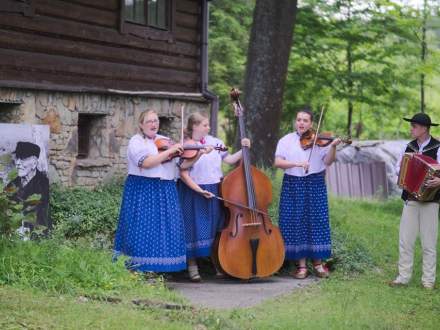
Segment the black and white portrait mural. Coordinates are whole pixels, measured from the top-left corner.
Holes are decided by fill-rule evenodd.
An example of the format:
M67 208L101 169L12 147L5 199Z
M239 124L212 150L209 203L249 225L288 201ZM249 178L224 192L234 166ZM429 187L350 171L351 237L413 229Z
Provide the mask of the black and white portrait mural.
M0 124L0 178L8 188L12 187L14 192L12 198L17 201L25 204L27 213L31 212L35 212L35 223L43 227L46 231L51 229L52 225L48 214L49 204L48 156L49 130L49 126L43 125L5 124ZM25 236L34 229L34 223L23 222L19 229L19 233ZM40 194L40 202L26 205L26 200L33 194ZM12 170L17 175L11 181L9 175Z

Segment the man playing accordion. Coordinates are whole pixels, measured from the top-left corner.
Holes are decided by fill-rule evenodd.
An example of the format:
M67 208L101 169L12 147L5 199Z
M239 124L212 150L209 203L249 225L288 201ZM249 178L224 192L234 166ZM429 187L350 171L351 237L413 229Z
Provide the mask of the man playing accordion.
M431 194L428 198L420 198L420 195L414 193L404 186L402 198L405 202L402 213L400 225L399 238L399 250L398 277L389 283L392 286L399 286L408 284L412 274L415 242L418 235L420 233L423 255L423 267L422 284L424 288L430 289L434 288L436 272L436 248L438 228L438 217L440 194L438 193ZM411 153L424 156L418 157L435 163L440 160L440 141L430 135L430 127L439 125L431 122L430 117L423 113L419 113L410 118L403 119L411 123L411 127L410 132L413 139L405 148L398 160L397 165L397 173L401 172L398 179L401 184L401 179L403 167L402 159L409 156L407 153ZM424 188L431 189L440 187L440 178L436 176L432 176L425 180L422 184ZM407 173L410 178L416 176L416 173ZM404 170L410 169L415 167L409 167Z

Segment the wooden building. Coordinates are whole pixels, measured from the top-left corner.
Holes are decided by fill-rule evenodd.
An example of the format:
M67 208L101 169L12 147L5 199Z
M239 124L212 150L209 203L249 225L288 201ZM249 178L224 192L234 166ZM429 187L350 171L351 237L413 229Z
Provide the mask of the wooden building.
M217 97L207 90L207 52L208 0L0 0L0 122L47 124L51 127L50 157L51 165L49 173L52 180L68 185L74 184L92 186L106 178L125 171L125 156L128 139L137 130L137 118L140 112L152 107L160 113L162 128L167 134L174 134L180 127L180 108L184 104L186 113L194 111L209 111L211 115L211 127L216 128Z

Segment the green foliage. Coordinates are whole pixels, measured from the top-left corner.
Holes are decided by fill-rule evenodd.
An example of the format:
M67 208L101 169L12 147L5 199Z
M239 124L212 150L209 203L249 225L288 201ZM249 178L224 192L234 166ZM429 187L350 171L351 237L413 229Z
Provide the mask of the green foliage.
M288 108L296 108L301 104L310 103L316 108L321 105L326 105L331 114L342 111L336 109L341 107L347 109L344 118L326 124L334 129L334 123L339 122L338 129L347 129L347 114L352 117L348 107L350 103L359 120L355 127L357 138L363 133L363 118L372 116L376 112L383 118L392 118L399 114L399 109L407 105L408 100L405 96L406 89L416 87L417 81L414 70L410 73L400 66L396 59L400 55L410 56L407 45L401 39L410 35L400 24L403 19L398 10L398 6L388 1L373 1L368 4L364 1L343 0L334 2L324 1L306 1L299 13L294 45L291 60L286 97ZM412 73L414 79L409 79Z
M212 1L210 7L211 14L210 21L209 48L209 65L210 87L219 97L219 106L220 110L224 115L226 120L221 124L226 136L227 145L232 145L234 141L236 131L235 118L231 110L229 97L230 87L243 87L245 66L251 25L252 21L254 1L244 0Z
M111 263L111 252L106 252L71 243L62 243L57 240L50 239L38 241L16 241L0 240L0 285L8 285L21 288L34 289L39 289L50 293L76 295L100 296L117 294L122 291L140 287L142 279L141 275L129 273L124 266L124 261L122 257L115 263ZM160 294L167 294L162 282L160 280L153 283L154 289Z
M305 104L311 104L316 111L324 104L327 110L323 128L345 136L347 130L348 102L353 105L352 122L354 134L361 139L401 138L406 136L407 128L401 118L419 111L420 95L420 74L425 73L427 111L435 118L440 116L438 105L439 94L437 87L440 74L437 64L440 58L439 43L440 33L439 7L436 1L428 1L429 13L427 28L428 55L425 61L420 60L421 44L422 10L403 6L401 2L386 0L365 1L357 0L326 1L322 0L306 0L300 2L294 34L294 43L291 53L284 98L283 112L280 135L292 129L293 112ZM210 88L220 96L221 125L225 131L228 144L234 143L235 135L235 120L231 115L228 97L230 85L243 86L247 49L254 1L239 1L226 0L211 3L210 44ZM347 66L350 57L351 69Z
M16 229L21 226L22 222L24 221L35 224L35 220L36 216L34 212L29 212L33 205L34 205L40 201L41 196L37 194L30 195L27 200L22 203L15 201L13 197L17 190L16 187L11 186L9 187L4 185L2 180L0 180L0 237L10 237L14 236ZM15 170L8 173L8 180L12 181L17 177L17 173ZM42 228L38 228L37 230L42 230Z
M50 212L54 226L54 235L58 237L70 239L76 239L80 238L89 240L94 245L98 247L109 248L112 244L114 232L117 224L121 201L122 189L121 179L114 182L100 186L93 190L79 187L75 188L70 188L52 187L50 203Z

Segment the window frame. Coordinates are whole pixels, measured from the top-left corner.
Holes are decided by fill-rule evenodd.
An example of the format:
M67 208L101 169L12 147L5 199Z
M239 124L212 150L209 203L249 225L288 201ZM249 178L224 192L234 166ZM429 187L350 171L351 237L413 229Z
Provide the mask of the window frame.
M168 2L167 14L168 28L164 29L159 27L145 25L130 21L127 21L125 17L125 0L120 0L120 25L119 29L121 34L128 34L143 38L144 40L165 41L169 43L174 43L175 41L174 35L175 27L175 19L176 7L175 0L167 0ZM146 18L148 21L147 8L148 0L144 0L146 6L145 9Z

